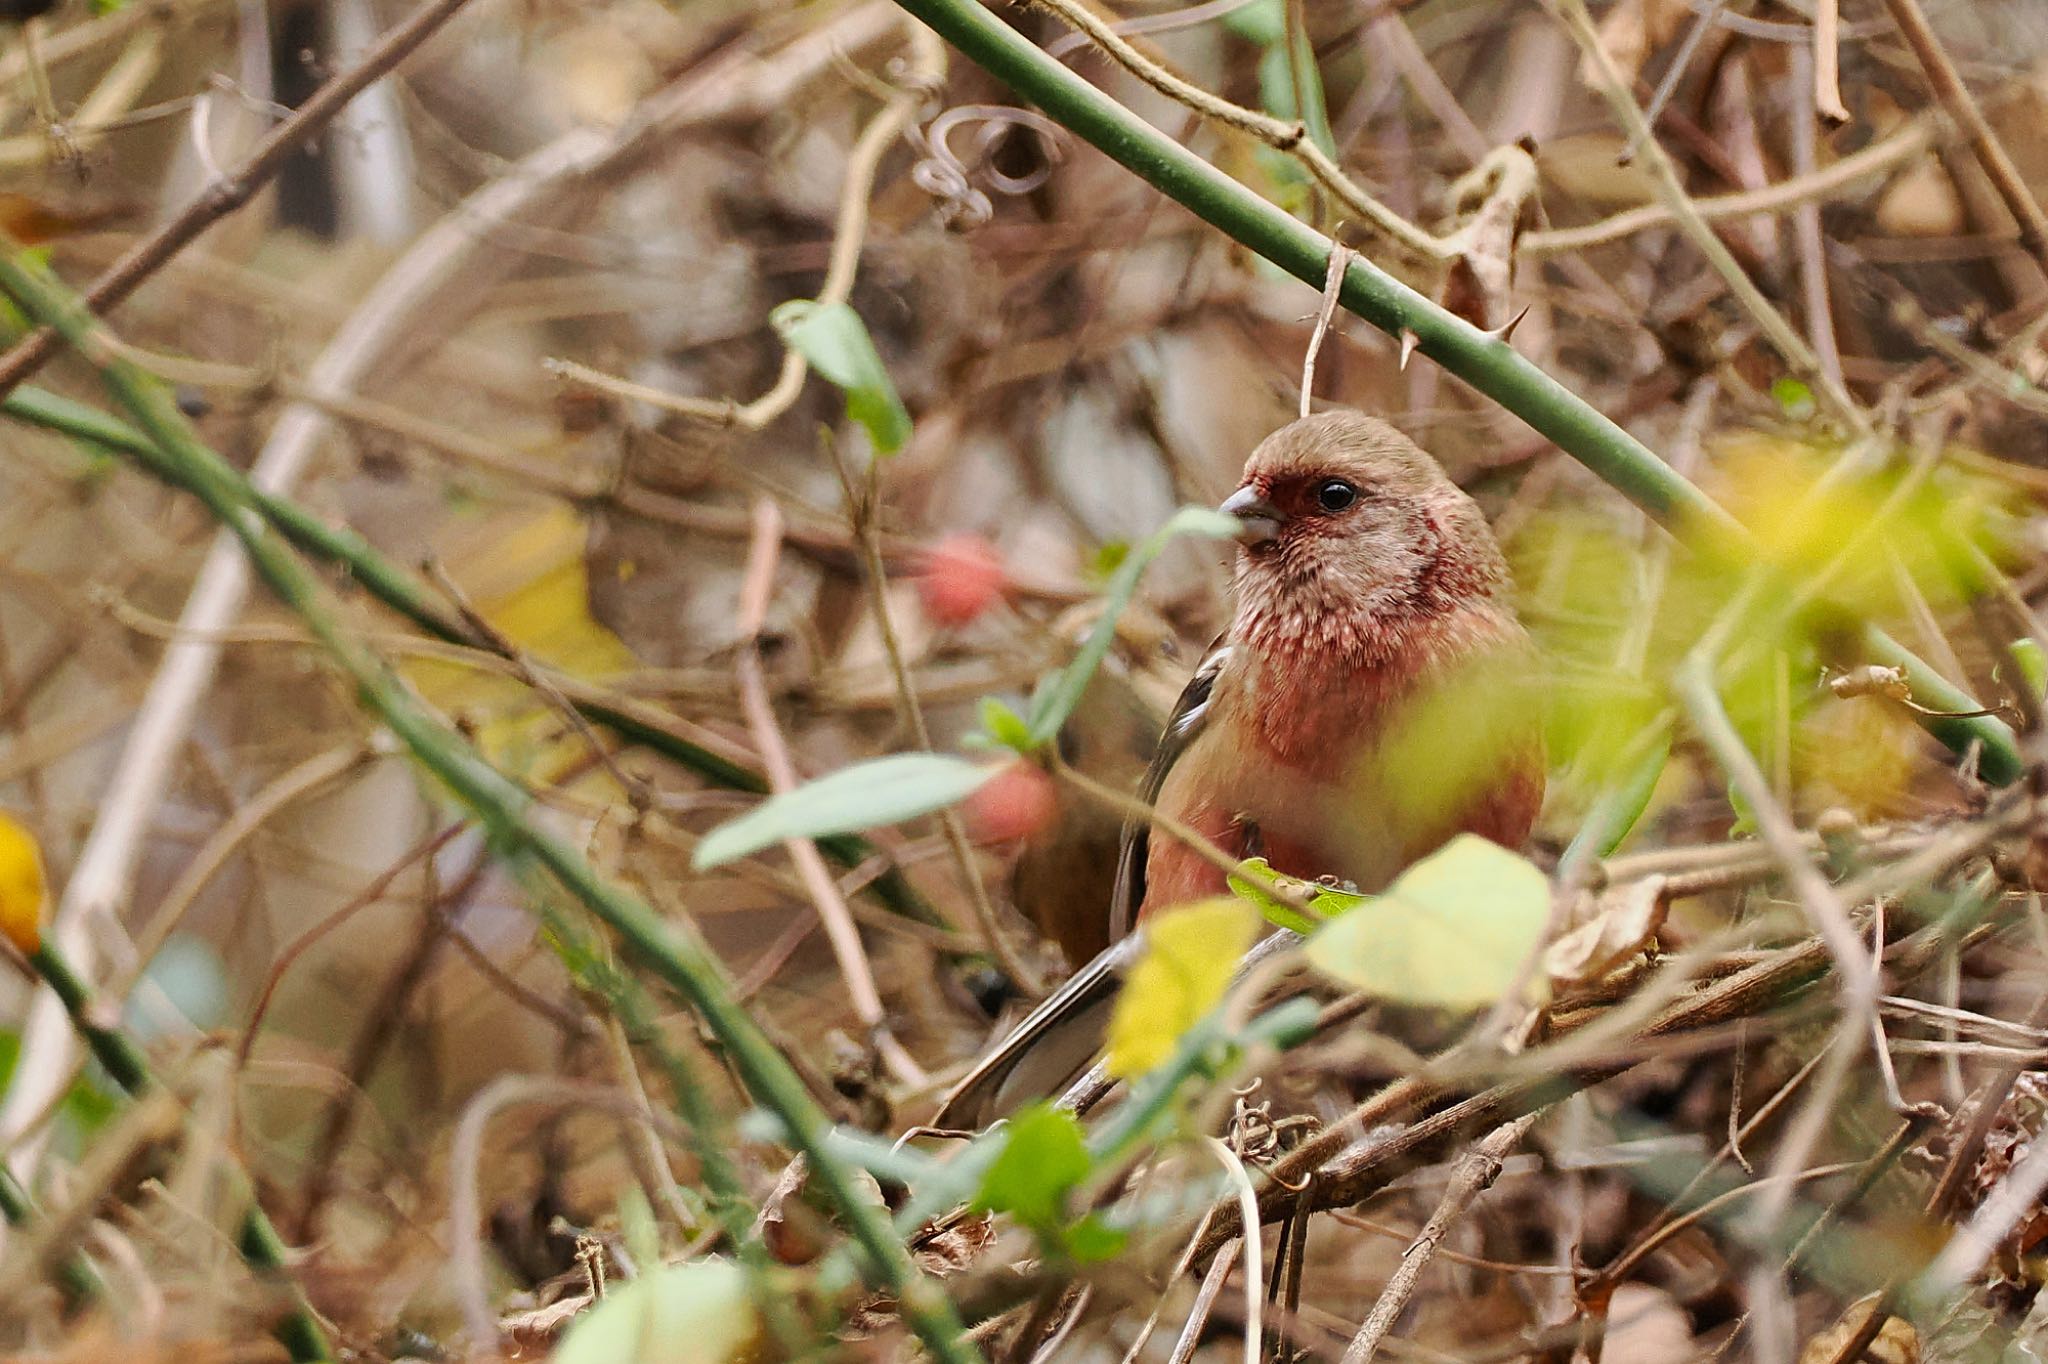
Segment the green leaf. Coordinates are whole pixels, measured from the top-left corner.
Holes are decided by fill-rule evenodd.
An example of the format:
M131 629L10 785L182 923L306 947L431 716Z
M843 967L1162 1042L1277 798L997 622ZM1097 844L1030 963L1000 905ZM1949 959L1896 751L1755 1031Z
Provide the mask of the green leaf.
M1149 916L1144 926L1145 948L1117 997L1106 1038L1106 1069L1117 1078L1133 1079L1154 1069L1172 1055L1180 1039L1219 1002L1252 940L1257 920L1246 900L1220 896Z
M1264 48L1279 42L1285 31L1285 0L1253 0L1249 3L1222 16L1222 23L1229 30Z
M1310 964L1357 989L1406 1004L1475 1009L1500 999L1542 941L1550 917L1550 889L1546 876L1526 859L1478 836L1464 833L1407 871L1383 894L1372 897L1319 930L1305 947ZM1548 991L1539 971L1528 983L1532 993Z
M2012 642L2009 647L2029 689L2034 696L2039 697L2048 691L2048 656L2044 656L2041 646L2032 638L2020 638Z
M1106 1224L1097 1214L1089 1213L1064 1230L1059 1239L1062 1248L1069 1258L1080 1264L1100 1263L1113 1259L1122 1252L1129 1239L1126 1231Z
M890 455L901 449L911 435L912 423L860 316L845 302L821 304L811 300L792 300L775 307L769 318L787 346L846 394L848 416L865 429L878 455Z
M1788 377L1781 377L1773 381L1770 392L1785 416L1794 420L1805 420L1813 416L1816 410L1816 402L1810 389L1804 382Z
M1007 1212L1026 1226L1043 1231L1058 1229L1066 1220L1065 1204L1068 1195L1088 1174L1092 1165L1074 1114L1041 1101L1023 1110L1008 1122L1005 1145L985 1172L972 1206L978 1211Z
M1233 893L1252 904L1269 923L1304 935L1312 934L1320 925L1320 920L1312 919L1271 893L1271 885L1285 879L1273 870L1265 858L1246 859L1240 863L1238 873L1228 877L1228 884ZM1312 892L1327 890L1322 887L1311 887Z
M987 746L1010 749L1022 754L1029 754L1039 747L1024 719L1008 704L995 697L983 697L980 704L981 737L988 741Z
M754 1357L762 1336L760 1314L748 1290L744 1271L728 1261L710 1259L644 1271L638 1279L618 1285L571 1324L551 1364L725 1364Z
M1164 526L1126 555L1111 577L1102 614L1072 662L1038 688L1029 704L1027 722L1034 747L1051 740L1076 706L1114 639L1117 621L1131 599L1142 572L1177 534L1192 534L1215 538L1234 538L1242 527L1235 518L1208 507L1183 507Z
M699 870L722 865L786 840L849 833L898 822L952 805L973 792L1000 770L1000 766L974 763L954 755L916 753L895 755L853 765L789 791L768 798L746 814L713 829L699 842L692 863Z
M1583 856L1602 858L1609 856L1623 843L1644 814L1669 761L1671 740L1669 728L1659 728L1639 754L1600 795L1561 859L1567 864Z

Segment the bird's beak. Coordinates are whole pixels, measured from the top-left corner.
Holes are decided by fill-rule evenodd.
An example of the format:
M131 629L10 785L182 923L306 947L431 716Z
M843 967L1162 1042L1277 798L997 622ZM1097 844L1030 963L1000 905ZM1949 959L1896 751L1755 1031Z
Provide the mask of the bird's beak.
M1270 542L1278 537L1284 517L1279 509L1259 494L1253 486L1247 486L1239 489L1221 504L1219 510L1238 519L1241 526L1238 538L1245 544L1261 544Z

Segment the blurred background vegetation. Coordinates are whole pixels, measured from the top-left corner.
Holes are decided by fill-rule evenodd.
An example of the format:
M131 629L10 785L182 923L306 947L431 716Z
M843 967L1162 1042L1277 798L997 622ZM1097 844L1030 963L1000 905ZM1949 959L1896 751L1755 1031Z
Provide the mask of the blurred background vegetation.
M1496 524L1544 663L1533 677L1481 678L1416 723L1414 782L1431 782L1477 710L1541 708L1553 787L1535 842L1551 1004L1489 1023L1323 990L1320 1024L1257 1074L1204 1061L1133 1147L1037 1113L999 1172L901 1229L990 1358L1451 1358L2017 1360L2045 1348L2044 990L2038 789L2048 560L2047 6L2026 0L1399 0L1062 3L992 13L1235 180L1508 343L1703 488L1754 535L1741 564L1666 533L1575 458L1393 336L1339 310L1315 362L1314 401L1383 414L1430 450ZM1121 811L1026 759L950 814L826 843L815 869L776 849L700 871L703 834L753 807L781 760L800 781L879 755L971 747L1100 626L1113 647L1054 744L1055 765L1131 791L1176 692L1227 616L1227 547L1196 536L1165 543L1120 615L1103 592L1180 505L1220 501L1256 441L1295 415L1320 295L1118 166L884 1L443 0L414 13L390 0L0 0L0 218L13 260L81 291L178 217L200 232L137 277L96 362L127 361L233 466L415 577L441 639L330 567L342 624L534 801L522 814L703 944L826 1115L885 1142L912 1128L1022 1004L1101 948ZM728 1043L399 747L194 500L20 406L32 392L115 410L88 363L61 351L30 374L12 349L0 450L0 800L42 853L44 938L100 990L89 1017L142 1047L159 1083L130 1103L17 952L0 975L0 1141L40 1209L0 1246L0 1348L62 1358L266 1359L285 1300L229 1234L253 1195L332 1346L364 1360L547 1353L597 1290L692 1267L576 1359L905 1358L919 1348L889 1296L857 1292L843 1223L727 1070ZM1201 1138L1215 1133L1273 1213L1250 1276L1219 1228L1238 1197ZM722 1191L668 1114L692 1085L735 1167ZM2017 733L2017 762L1927 732L1967 707ZM1856 645L1877 623L1952 684L1935 695ZM959 1144L928 1140L914 1179L860 1147L892 1212ZM287 122L351 72L377 78L327 122ZM81 1295L60 1270L82 1251L101 1287ZM1335 1121L1364 1100L1369 1140ZM484 1289L450 1269L477 1248Z

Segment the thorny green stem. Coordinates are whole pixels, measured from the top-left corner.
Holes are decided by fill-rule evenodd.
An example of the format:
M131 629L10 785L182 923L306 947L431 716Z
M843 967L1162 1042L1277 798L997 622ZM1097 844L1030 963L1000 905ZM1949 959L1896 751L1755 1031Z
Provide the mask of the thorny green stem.
M501 856L536 862L615 931L647 966L688 1001L724 1046L752 1097L779 1117L864 1253L875 1281L898 1297L902 1317L941 1364L965 1364L978 1359L950 1302L916 1267L888 1221L866 1198L854 1174L829 1148L830 1119L811 1098L793 1069L748 1016L716 961L667 925L645 902L606 881L577 851L522 819L530 798L421 704L379 657L341 626L316 576L271 531L260 510L230 466L197 438L154 380L112 353L81 303L46 273L26 266L15 243L0 235L0 289L34 321L54 327L97 371L108 390L163 458L151 471L194 493L242 543L253 567L353 683L359 699L478 820Z
M772 1266L764 1248L750 1232L756 1210L731 1153L731 1127L713 1105L703 1080L688 1057L668 1044L657 1025L653 1003L633 975L616 967L556 906L546 887L531 887L544 927L559 940L562 963L580 987L597 996L619 1021L629 1043L651 1054L665 1077L695 1153L710 1210L731 1246L757 1283L764 1283ZM764 1314L784 1347L799 1351L805 1343L790 1302L770 1291L757 1295Z
M1754 564L1759 554L1749 534L1729 513L1640 442L1496 336L1454 315L1361 257L1352 259L1339 298L1347 309L1392 337L1412 337L1417 350L1520 418L1694 548L1731 563ZM1273 205L1153 128L1115 100L1048 56L976 0L896 0L1014 92L1211 225L1305 283L1321 288L1333 246L1331 240ZM1928 730L1958 754L1978 748L1981 775L2001 785L2016 779L2023 767L2013 732L1994 716L1927 719ZM1863 648L1868 660L1905 668L1917 699L1931 708L1960 712L1981 707L1875 627L1863 627Z

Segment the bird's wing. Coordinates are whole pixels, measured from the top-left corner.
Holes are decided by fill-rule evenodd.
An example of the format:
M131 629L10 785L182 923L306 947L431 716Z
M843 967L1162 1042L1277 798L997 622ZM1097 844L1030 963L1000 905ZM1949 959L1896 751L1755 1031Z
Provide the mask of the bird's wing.
M981 1128L1031 1101L1059 1093L1095 1056L1107 1031L1110 1008L1126 971L1141 949L1141 939L1132 936L1111 944L1054 991L974 1065L946 1097L930 1125L945 1128Z
M1231 656L1231 647L1218 638L1179 696L1143 780L1139 794L1148 807L1156 802L1171 767L1185 754L1206 726L1214 684ZM1131 820L1125 826L1111 905L1110 936L1112 943L1124 939L1132 930L1145 895L1145 876L1151 826L1143 820Z
M1066 981L976 1063L947 1096L932 1124L941 1127L983 1126L1031 1100L1058 1093L1095 1056L1105 1035L1111 1002L1129 964L1136 959L1141 942L1130 933L1143 900L1149 825L1133 819L1125 827L1110 911L1110 945ZM1214 645L1178 698L1139 792L1148 805L1156 799L1168 771L1203 729L1214 684L1229 655L1229 645Z

